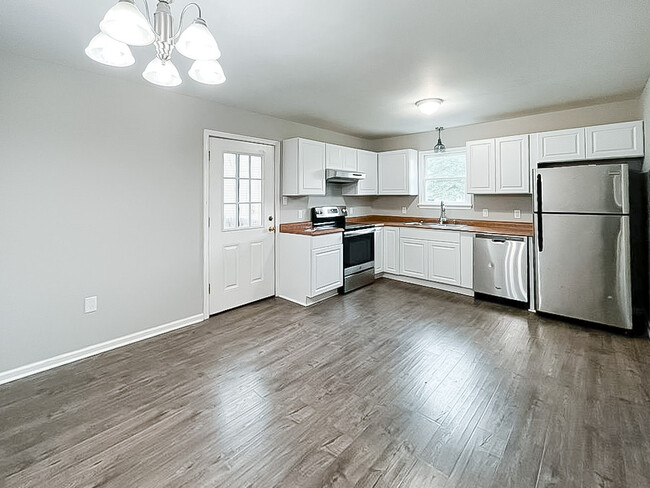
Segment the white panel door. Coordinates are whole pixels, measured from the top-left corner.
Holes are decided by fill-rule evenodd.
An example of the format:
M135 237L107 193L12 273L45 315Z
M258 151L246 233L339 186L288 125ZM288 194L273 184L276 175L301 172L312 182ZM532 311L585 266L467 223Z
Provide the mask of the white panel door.
M466 152L468 183L468 193L476 194L487 193L495 193L496 189L495 176L496 172L495 159L495 139L487 139L489 140L471 141L466 144Z
M311 262L311 291L310 298L325 292L336 289L343 285L343 251L342 244L328 247L316 249L312 251Z
M496 193L530 193L529 148L529 139L528 135L521 135L496 139Z
M380 227L375 229L374 239L375 249L375 273L379 273L383 271L384 267L384 239L383 235L384 233L384 229Z
M399 228L393 227L384 227L384 272L395 274L399 274Z
M549 162L560 162L582 160L586 159L585 136L585 128L574 128L576 129L561 130L534 134L531 136L532 146L532 154L535 164Z
M455 285L460 285L460 247L458 243L432 241L428 243L428 272L427 279L433 281Z
M209 311L213 314L274 295L275 291L274 260L274 146L215 138L210 138L209 199L209 243L210 265L209 270L210 296Z
M631 122L612 124L590 127L586 127L586 155L587 159L597 159L631 157L640 157L644 155L644 148L643 121Z
M403 275L422 279L426 279L427 274L426 257L426 253L427 241L407 238L400 238L400 274Z

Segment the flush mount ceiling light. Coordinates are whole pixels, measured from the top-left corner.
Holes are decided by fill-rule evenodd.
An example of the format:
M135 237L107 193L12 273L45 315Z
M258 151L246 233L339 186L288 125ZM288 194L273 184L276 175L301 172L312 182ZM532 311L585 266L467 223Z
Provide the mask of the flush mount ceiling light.
M175 48L183 55L195 61L188 72L191 78L198 82L206 84L220 84L226 80L223 70L217 60L221 54L215 39L208 29L199 5L192 2L185 6L181 13L177 31L174 33L170 4L174 0L159 0L152 19L147 1L144 0L145 14L140 11L133 0L120 0L106 14L99 25L101 32L92 39L85 51L89 58L100 63L116 67L124 67L132 65L135 61L128 46L146 46L154 43L157 55L146 67L143 76L147 81L160 86L176 86L183 82L171 59L172 52ZM187 10L194 6L199 14L190 25L183 30L183 21Z
M430 115L438 111L440 107L443 102L443 100L439 98L427 98L429 99L418 100L415 104L421 112L426 115Z

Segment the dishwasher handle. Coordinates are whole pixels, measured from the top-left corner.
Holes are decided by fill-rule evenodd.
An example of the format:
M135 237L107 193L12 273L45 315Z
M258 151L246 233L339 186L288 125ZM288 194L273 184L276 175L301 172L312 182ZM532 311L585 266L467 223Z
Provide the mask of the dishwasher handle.
M522 242L526 239L523 237L518 236L502 235L480 234L476 234L476 239L486 239L490 240L495 243L504 243L507 241L518 241Z

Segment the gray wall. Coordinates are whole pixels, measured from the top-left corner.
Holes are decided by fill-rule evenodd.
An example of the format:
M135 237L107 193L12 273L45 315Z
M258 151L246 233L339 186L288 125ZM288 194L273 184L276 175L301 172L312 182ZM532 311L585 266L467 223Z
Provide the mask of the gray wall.
M297 136L360 147L368 146L368 141L211 103L145 84L137 84L0 52L0 230L0 372L202 313L202 133L205 128L277 140ZM98 313L83 314L83 297L98 295Z

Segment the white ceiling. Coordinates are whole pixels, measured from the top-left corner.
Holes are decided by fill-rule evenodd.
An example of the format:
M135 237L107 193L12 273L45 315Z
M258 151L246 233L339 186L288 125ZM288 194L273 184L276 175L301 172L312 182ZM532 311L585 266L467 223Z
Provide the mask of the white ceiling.
M354 135L371 138L426 131L437 125L451 127L597 102L638 97L650 73L650 1L644 0L367 0L198 0L223 53L221 61L228 79L224 85L210 87L197 84L186 75L190 62L176 52L173 59L185 81L175 91L236 107ZM144 83L140 74L154 53L153 46L133 48L137 63L128 69L99 66L84 55L83 50L98 28L98 23L115 0L36 1L3 2L0 12L0 49ZM413 105L417 99L437 96L446 100L441 110L433 117L422 116ZM178 0L171 6L176 18L187 1Z

